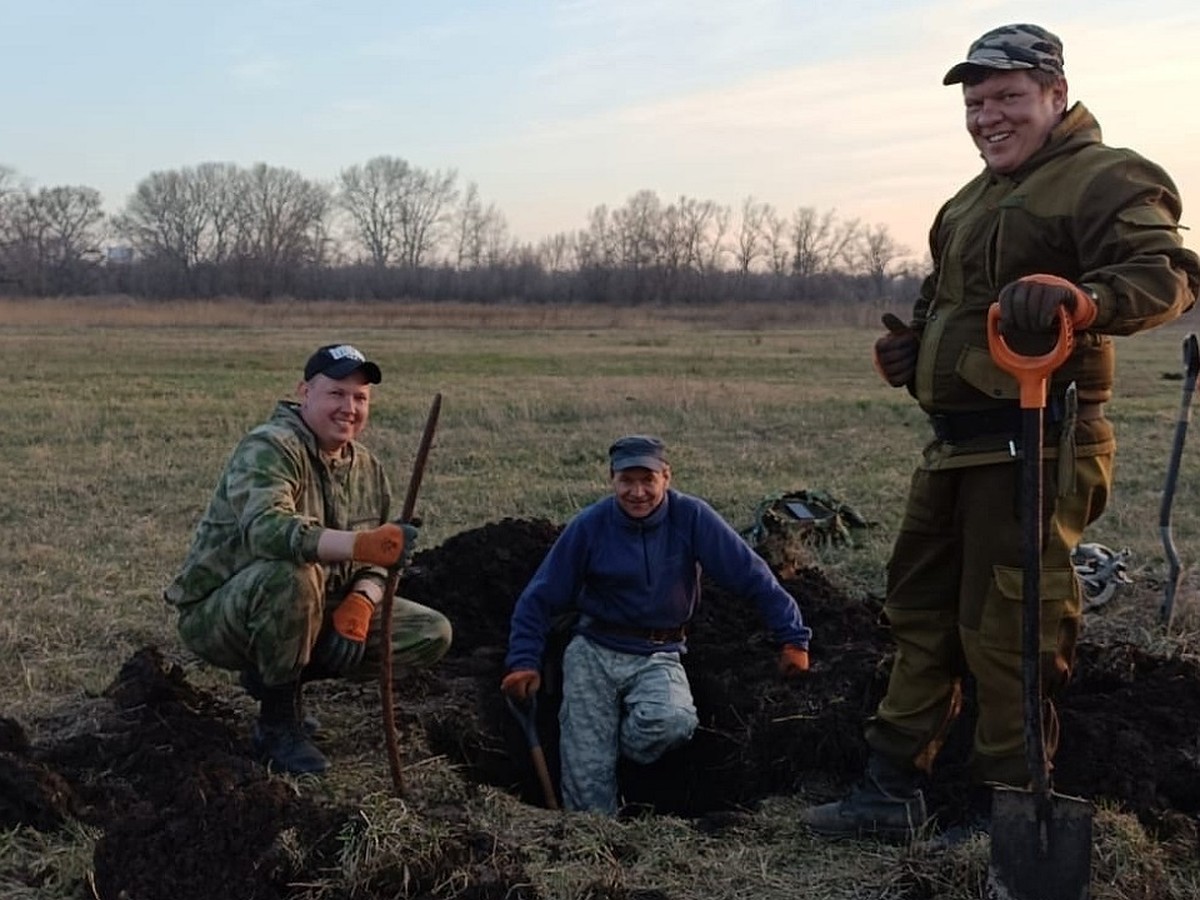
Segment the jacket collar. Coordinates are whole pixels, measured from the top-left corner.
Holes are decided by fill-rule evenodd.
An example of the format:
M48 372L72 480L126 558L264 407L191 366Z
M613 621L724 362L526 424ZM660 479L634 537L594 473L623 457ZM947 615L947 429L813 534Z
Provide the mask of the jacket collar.
M621 508L615 497L611 497L614 518L618 525L633 530L642 531L655 528L662 524L668 514L668 510L674 490L668 489L662 501L656 509L647 516L640 519L635 519L627 515Z
M307 424L300 413L300 404L296 401L282 400L277 403L272 419L277 422L285 425L296 433L313 459L321 459L316 437Z
M1101 130L1098 122L1082 103L1076 102L1066 112L1061 120L1052 130L1045 144L1017 169L1006 175L992 175L993 179L998 180L1006 178L1019 183L1032 172L1053 158L1074 152L1086 145L1100 143L1102 139Z

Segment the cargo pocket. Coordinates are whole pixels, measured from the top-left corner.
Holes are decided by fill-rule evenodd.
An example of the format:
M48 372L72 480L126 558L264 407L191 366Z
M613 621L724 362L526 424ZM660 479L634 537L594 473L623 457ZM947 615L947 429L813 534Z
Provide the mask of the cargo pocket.
M956 374L974 388L990 398L1001 400L1014 400L1019 398L1019 385L1015 377L1000 369L993 360L988 349L966 345L959 356L956 366Z
M1023 569L995 565L979 631L980 645L996 649L1006 649L1020 654L1022 648L1023 590ZM1040 585L1041 614L1040 619L1040 653L1056 653L1058 648L1060 621L1069 608L1069 602L1075 595L1075 573L1073 568L1052 568L1043 570Z

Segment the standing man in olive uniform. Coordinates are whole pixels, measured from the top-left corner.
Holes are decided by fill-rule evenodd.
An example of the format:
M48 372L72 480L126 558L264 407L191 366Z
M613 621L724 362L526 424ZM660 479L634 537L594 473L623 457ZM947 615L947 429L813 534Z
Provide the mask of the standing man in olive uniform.
M875 366L890 386L907 388L929 418L932 434L912 481L906 508L887 571L886 613L897 646L887 694L866 727L869 761L863 781L842 800L807 809L802 817L817 833L909 836L927 818L921 787L960 709L962 680L969 674L975 678L978 716L970 768L974 782L1027 786L1022 713L1020 467L1018 382L991 362L986 335L987 308L999 301L1001 334L1022 354L1046 352L1058 327L1058 309L1065 308L1077 333L1074 353L1051 378L1045 415L1041 651L1048 753L1053 754L1059 732L1051 698L1070 678L1081 619L1081 596L1069 554L1087 526L1103 512L1110 492L1115 440L1103 408L1114 392L1114 338L1170 322L1194 305L1200 280L1200 261L1181 244L1181 198L1164 170L1130 150L1105 146L1096 120L1081 103L1069 104L1060 38L1036 25L1018 24L991 29L970 46L966 60L949 69L944 84L962 84L967 130L986 167L940 209L929 235L934 270L924 283L908 324L885 316L889 330L875 345Z

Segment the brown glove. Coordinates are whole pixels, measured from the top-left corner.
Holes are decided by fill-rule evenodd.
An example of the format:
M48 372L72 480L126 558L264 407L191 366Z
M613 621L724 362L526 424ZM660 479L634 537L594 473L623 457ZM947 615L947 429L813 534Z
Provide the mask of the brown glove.
M888 329L888 333L879 338L874 345L874 366L881 376L891 387L902 387L910 384L915 375L919 345L919 337L912 329L896 316L890 313L885 313L882 318L883 323Z
M406 543L405 532L401 526L394 523L387 523L374 529L355 532L353 544L353 560L383 567L391 567L400 559Z
M790 644L785 644L781 649L778 664L779 673L784 677L793 677L809 671L809 656L807 650Z
M506 695L516 700L523 702L536 694L540 687L541 681L540 675L536 670L514 670L503 677L501 684L501 691Z
M1070 313L1074 330L1084 330L1095 320L1097 313L1096 303L1090 295L1077 285L1063 278L1047 274L1033 274L1019 279L1003 287L998 296L1000 308L1000 330L1008 335L1015 331L1034 332L1056 331L1058 310L1061 305Z

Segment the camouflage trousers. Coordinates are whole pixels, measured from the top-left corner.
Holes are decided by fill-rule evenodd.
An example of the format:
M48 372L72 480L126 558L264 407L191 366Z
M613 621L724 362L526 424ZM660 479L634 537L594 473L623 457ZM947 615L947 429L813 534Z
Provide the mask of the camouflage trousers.
M1020 463L915 472L902 525L889 562L885 611L897 647L887 692L865 732L871 749L899 765L929 772L962 705L962 679L974 675L977 717L970 766L973 779L1023 786L1029 779L1025 757L1021 656L1022 591ZM1086 527L1104 511L1111 481L1112 455L1076 459L1070 484L1059 485L1056 461L1043 465L1040 661L1047 752L1053 757L1059 731L1052 699L1070 679L1081 620L1081 590L1069 556Z
M178 631L185 646L212 665L231 670L257 669L266 685L286 684L298 679L323 628L331 627L331 615L343 597L327 597L325 569L317 564L301 565L279 560L262 560L247 567L203 600L179 609ZM452 629L446 617L434 609L397 597L393 606L392 665L429 666L438 661L450 647ZM368 635L363 662L349 677L357 681L378 677L382 657L381 612L377 607Z
M583 636L573 637L563 656L563 698L559 716L563 805L569 810L615 814L618 806L617 765L620 755L642 764L653 762L664 753L689 741L699 721L688 682L677 652L663 652L645 656L623 653L599 646Z

